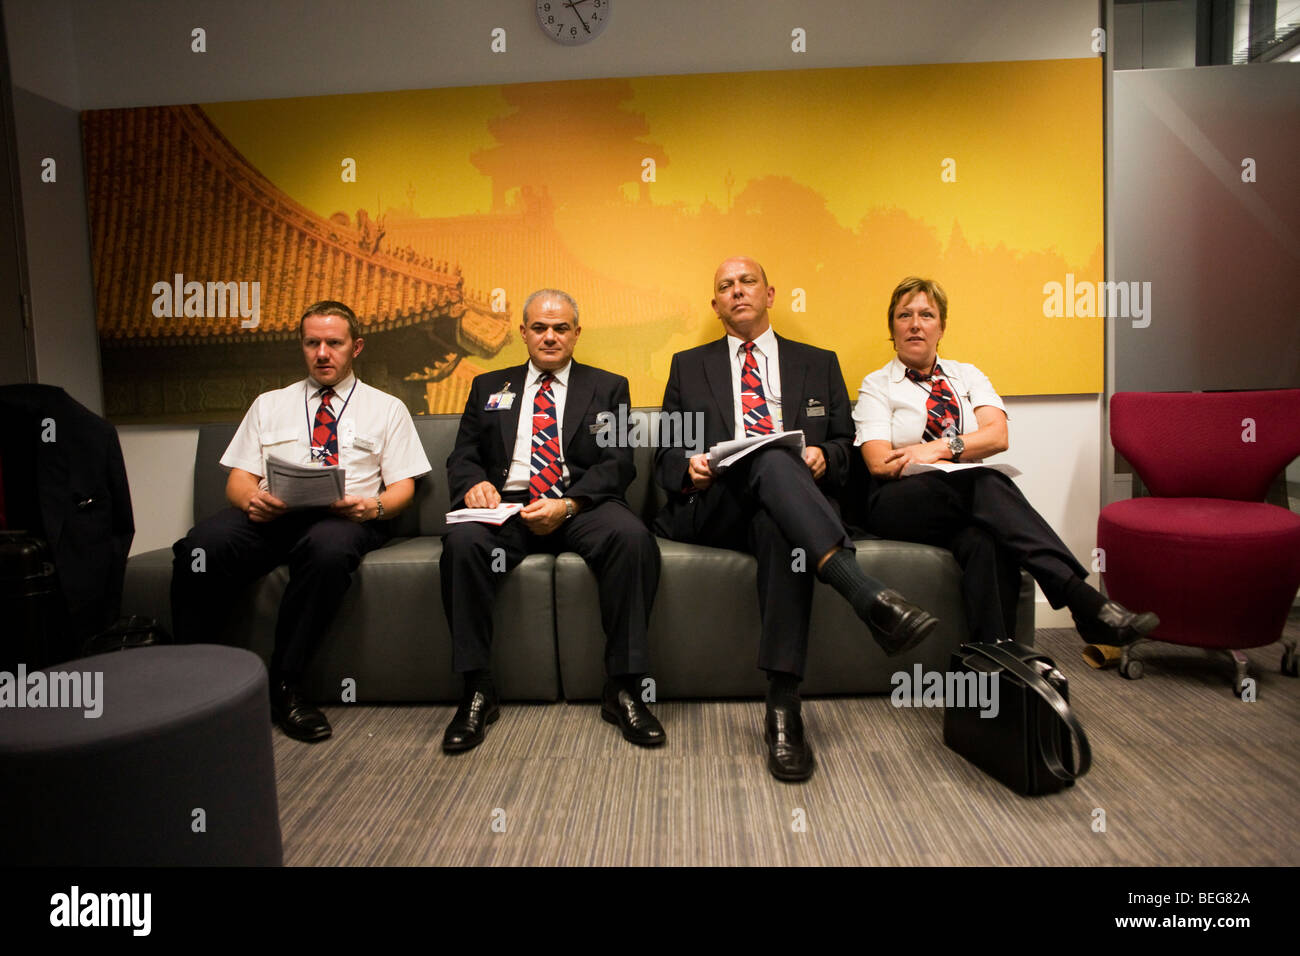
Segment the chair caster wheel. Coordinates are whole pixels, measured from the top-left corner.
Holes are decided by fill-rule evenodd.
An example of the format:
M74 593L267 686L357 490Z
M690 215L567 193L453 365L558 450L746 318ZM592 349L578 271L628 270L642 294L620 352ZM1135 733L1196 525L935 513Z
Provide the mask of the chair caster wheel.
M1142 678L1144 671L1142 663L1137 660L1129 660L1127 664L1121 667L1120 673L1125 679L1132 680L1138 680Z

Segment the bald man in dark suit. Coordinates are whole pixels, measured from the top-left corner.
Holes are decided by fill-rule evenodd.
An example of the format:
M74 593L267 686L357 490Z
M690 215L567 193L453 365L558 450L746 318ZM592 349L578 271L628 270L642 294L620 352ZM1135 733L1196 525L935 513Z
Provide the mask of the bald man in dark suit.
M760 607L759 665L769 676L766 723L770 770L779 780L804 780L814 771L812 752L804 737L798 688L806 659L813 575L794 569L793 550L803 548L808 568L847 599L886 653L895 656L915 646L932 631L938 620L863 573L831 496L847 482L854 434L847 392L835 353L776 336L767 314L776 294L760 264L747 256L726 259L715 272L712 305L724 328L725 338L674 355L663 402L664 413L704 414L704 447L744 436L802 429L807 443L801 457L789 448L767 447L751 454L720 475L711 470L707 453L687 457L680 448L661 447L656 454L656 478L670 497L656 521L656 532L668 538L749 552L757 558Z

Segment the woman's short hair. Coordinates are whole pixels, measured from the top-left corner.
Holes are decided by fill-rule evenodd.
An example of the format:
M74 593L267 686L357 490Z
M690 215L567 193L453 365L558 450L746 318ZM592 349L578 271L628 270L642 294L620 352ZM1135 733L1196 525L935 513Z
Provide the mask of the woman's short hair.
M894 312L899 302L906 301L918 293L925 293L931 302L938 308L942 330L946 330L947 295L937 281L918 277L907 277L900 282L893 291L888 309L887 322L891 341L893 341L893 322Z
M300 338L302 337L303 329L306 318L314 316L333 316L341 318L347 322L350 336L354 340L361 337L361 330L357 317L351 308L341 302L333 300L322 300L307 307L300 319Z

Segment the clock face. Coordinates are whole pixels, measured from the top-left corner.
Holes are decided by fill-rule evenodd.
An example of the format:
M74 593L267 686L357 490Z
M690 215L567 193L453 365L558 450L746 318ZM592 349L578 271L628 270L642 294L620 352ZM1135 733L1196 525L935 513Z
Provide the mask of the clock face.
M541 28L552 40L565 45L577 45L587 43L601 34L608 23L611 0L539 0L536 4L538 21Z

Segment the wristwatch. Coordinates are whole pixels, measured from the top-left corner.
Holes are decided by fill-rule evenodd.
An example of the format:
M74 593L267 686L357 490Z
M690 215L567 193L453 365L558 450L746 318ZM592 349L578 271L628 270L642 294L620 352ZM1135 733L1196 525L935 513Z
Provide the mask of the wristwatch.
M964 441L961 436L951 436L945 439L950 452L952 461L957 462L964 451L965 447Z
M567 497L563 499L566 511L565 518L566 521L572 518L576 512L573 500Z
M375 499L377 511L376 520L383 520L385 516L385 509L382 500L379 496L375 496Z

